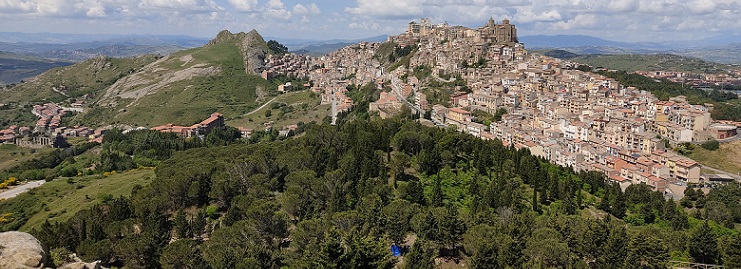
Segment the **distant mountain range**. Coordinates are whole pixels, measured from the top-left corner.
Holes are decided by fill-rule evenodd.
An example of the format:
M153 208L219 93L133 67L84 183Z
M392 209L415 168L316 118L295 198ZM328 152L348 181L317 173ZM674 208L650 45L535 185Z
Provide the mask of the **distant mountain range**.
M26 56L10 53L0 51L0 85L17 83L40 74L49 69L73 64L73 62L61 61L54 61L38 57Z
M130 57L145 54L155 54L166 55L179 50L200 46L208 42L208 39L185 36L124 35L90 35L35 33L6 33L0 33L0 51L27 56L31 56L64 61L81 61L99 56L120 57Z
M321 40L298 39L282 38L274 38L268 37L265 39L273 39L283 44L288 47L290 52L304 54L312 56L319 56L327 54L343 47L362 42L384 42L388 39L388 35L380 35L382 36L377 36L358 39L343 39Z
M624 42L607 40L590 36L576 35L557 35L551 36L537 35L520 37L520 42L524 43L527 49L559 49L581 55L600 54L673 54L726 64L741 64L741 36L733 35L727 35L696 41L654 42Z

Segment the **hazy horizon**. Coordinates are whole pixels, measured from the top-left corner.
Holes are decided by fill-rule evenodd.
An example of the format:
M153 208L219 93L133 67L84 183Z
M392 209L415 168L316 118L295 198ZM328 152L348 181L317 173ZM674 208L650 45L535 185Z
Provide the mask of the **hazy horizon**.
M261 34L272 37L321 40L334 39L356 39L382 35L395 35L404 31L408 22L424 17L430 18L433 23L447 22L452 25L475 27L481 26L490 18L500 21L505 18L517 25L520 36L545 35L587 35L615 41L634 42L656 42L699 39L725 35L738 36L741 26L735 15L741 12L741 4L732 0L696 0L690 1L668 0L657 1L647 0L532 0L526 1L504 0L365 0L343 1L318 0L311 2L288 0L26 0L22 1L0 1L0 17L4 22L3 31L30 33L182 35L207 38L224 29L236 32L257 29Z

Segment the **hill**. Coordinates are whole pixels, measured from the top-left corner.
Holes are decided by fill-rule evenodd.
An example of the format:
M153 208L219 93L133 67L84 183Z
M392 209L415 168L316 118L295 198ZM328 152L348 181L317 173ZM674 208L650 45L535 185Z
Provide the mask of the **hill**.
M710 61L727 64L741 64L741 43L731 43L733 44L711 46L699 48L688 49L681 52L682 56L683 55L694 57Z
M741 39L731 34L726 34L712 38L692 41L658 42L625 42L608 40L584 35L545 35L525 36L519 37L520 41L524 43L528 49L535 50L558 49L581 55L590 54L672 54L725 64L741 64Z
M308 55L313 56L322 56L339 49L356 43L347 43L341 42L339 43L330 44L326 44L310 45L302 48L302 49L292 52L296 53Z
M130 58L97 57L72 66L51 70L26 83L13 87L5 93L11 101L63 101L87 95L90 109L74 118L71 122L95 126L111 124L128 124L138 126L150 126L168 123L189 124L199 121L217 110L229 118L246 113L273 93L276 86L258 76L257 72L263 67L263 60L268 51L266 43L255 30L248 33L233 34L224 30L203 47L179 51L164 57L149 55Z
M701 73L720 73L725 72L725 67L721 64L706 61L696 58L682 56L671 54L619 54L617 55L583 55L570 58L569 60L580 63L602 68L621 70L629 72L640 71L656 71L660 70L686 72Z
M0 85L4 85L21 82L22 80L26 80L42 73L45 71L55 67L65 66L73 64L72 62L62 61L56 61L37 57L27 56L6 52L0 52Z

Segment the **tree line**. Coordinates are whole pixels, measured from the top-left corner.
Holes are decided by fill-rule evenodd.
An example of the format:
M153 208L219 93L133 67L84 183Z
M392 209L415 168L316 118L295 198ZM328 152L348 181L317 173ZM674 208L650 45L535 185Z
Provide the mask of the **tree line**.
M697 198L689 211L644 185L633 185L624 191L597 172L580 172L557 166L530 154L528 150L505 147L498 141L487 141L453 131L427 127L400 117L386 120L353 120L337 126L309 125L303 135L290 139L174 150L157 164L155 180L149 185L135 188L130 198L121 197L80 212L66 222L47 222L31 233L55 253L74 251L86 260L101 260L105 265L135 268L381 268L434 268L436 261L466 262L474 268L665 268L670 259L722 264L731 268L741 266L741 235L710 216L709 207L696 208ZM713 190L707 197L736 213L741 195L737 184ZM115 135L104 141L103 147L127 153L158 151L137 138L133 148ZM391 245L403 246L403 262L391 256ZM740 221L731 212L731 223Z

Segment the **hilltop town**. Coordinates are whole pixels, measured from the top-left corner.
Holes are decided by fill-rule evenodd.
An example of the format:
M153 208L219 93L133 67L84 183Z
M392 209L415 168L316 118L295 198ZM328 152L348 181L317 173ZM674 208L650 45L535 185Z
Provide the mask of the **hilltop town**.
M493 19L477 29L434 23L424 18L418 22L410 22L406 33L387 38L400 51L411 47L402 64L394 64L395 59L389 59L390 65L385 68L378 56L385 45L378 43L363 43L347 47L320 58L285 56L302 62L291 66L304 66L310 69L301 71L297 69L282 71L310 77L314 84L313 91L323 94L322 101L338 105L338 112L351 108L353 103L344 95L346 86L373 83L384 90L378 100L369 105L369 109L384 118L398 114L405 106L422 115L426 113L433 124L467 133L485 139L497 139L516 148L527 148L533 154L559 165L571 167L577 171L601 171L624 188L631 184L644 183L659 191L665 191L679 197L687 183L734 180L728 175L702 174L700 164L669 149L685 143L698 144L709 140L732 141L736 139L739 122L714 121L710 116L712 105L692 105L682 95L663 102L646 90L626 86L615 80L598 74L576 70L578 64L539 55L529 54L518 40L516 27L507 20L497 23ZM475 115L493 115L505 111L498 122ZM268 66L268 72L281 72L279 68Z
M371 268L633 268L637 265L655 268L741 267L741 195L737 162L727 164L702 154L738 158L741 105L734 87L717 83L738 82L738 73L696 74L668 71L634 72L554 58L526 49L513 22L491 18L478 27L453 26L424 18L402 25L406 30L381 42L360 42L319 57L291 53L275 40L266 41L255 31L233 34L225 30L205 46L167 55L122 59L99 58L49 72L28 83L5 89L0 125L0 231L30 231L0 233L0 250L24 236L39 266L155 268L285 268L346 267ZM0 267L31 255L0 256Z
M730 180L728 175L703 175L700 164L670 150L684 144L697 144L712 140L723 142L736 140L739 123L710 119L711 105L690 104L682 95L662 101L646 90L627 86L609 77L579 70L576 63L529 53L518 40L516 26L505 19L498 23L492 18L479 28L451 26L446 23L434 24L425 17L418 22L412 20L403 34L389 37L386 43L365 42L345 47L321 57L314 57L289 53L264 57L264 67L257 73L266 80L279 76L303 79L310 82L304 85L280 84L276 92L284 93L296 88L305 88L321 96L321 105L331 105L329 116L333 125L342 113L352 111L358 105L347 93L353 86L372 85L381 95L367 106L368 111L382 118L392 117L407 108L422 117L421 121L443 128L452 128L486 140L498 139L506 146L529 149L532 154L559 165L571 167L577 171L601 171L624 188L631 184L646 183L656 190L680 196L682 188L675 187L703 181ZM79 102L67 109L52 103L32 108L39 120L35 127L13 127L0 131L0 141L26 146L52 146L55 137L85 137L99 142L106 128L94 129L80 126L64 127L59 124L65 111L83 110ZM150 128L158 131L175 133L183 137L203 136L215 126L225 126L224 115L214 112L209 119L191 126L165 125ZM665 78L686 78L686 74L655 72L643 75ZM254 130L238 127L244 137L249 137ZM296 124L280 127L286 132L296 129ZM273 128L272 122L264 122L266 129ZM703 77L710 81L716 77Z

